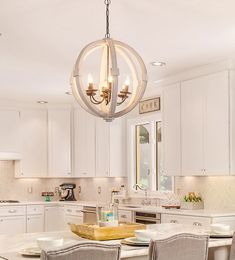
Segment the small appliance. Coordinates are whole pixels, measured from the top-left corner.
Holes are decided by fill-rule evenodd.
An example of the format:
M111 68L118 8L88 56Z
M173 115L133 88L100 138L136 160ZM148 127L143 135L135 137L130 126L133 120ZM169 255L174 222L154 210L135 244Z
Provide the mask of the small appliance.
M76 199L74 193L74 189L76 188L76 184L72 183L64 183L60 185L60 201L76 201Z

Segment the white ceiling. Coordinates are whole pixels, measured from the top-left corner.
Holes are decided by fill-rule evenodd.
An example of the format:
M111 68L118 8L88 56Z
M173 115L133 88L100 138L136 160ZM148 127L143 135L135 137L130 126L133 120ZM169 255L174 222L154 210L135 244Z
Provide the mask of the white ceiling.
M105 8L102 0L0 0L0 31L2 35L0 39L0 99L13 99L23 101L33 101L41 99L57 102L69 102L72 98L63 93L70 89L69 78L75 59L83 46L92 41L103 38L105 25ZM235 0L112 0L111 9L111 36L116 39L125 42L135 48L140 54L146 63L149 74L150 84L170 74L174 74L193 67L225 59L235 55ZM158 60L167 62L167 67L150 67L149 62Z

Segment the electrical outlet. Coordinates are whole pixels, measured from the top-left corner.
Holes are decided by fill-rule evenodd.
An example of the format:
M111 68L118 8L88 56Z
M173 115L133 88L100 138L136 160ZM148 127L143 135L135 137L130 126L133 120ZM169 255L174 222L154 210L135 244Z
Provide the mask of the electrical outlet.
M32 193L33 190L32 187L28 187L28 193Z
M55 195L59 195L60 189L59 187L55 187Z
M80 195L81 191L81 186L78 186L78 192Z
M99 193L97 194L101 194L102 191L101 186L98 186L97 192Z

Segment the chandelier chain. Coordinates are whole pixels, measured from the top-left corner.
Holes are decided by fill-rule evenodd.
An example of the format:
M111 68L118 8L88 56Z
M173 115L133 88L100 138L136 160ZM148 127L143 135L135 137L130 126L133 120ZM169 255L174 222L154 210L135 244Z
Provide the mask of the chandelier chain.
M105 38L110 38L109 25L109 5L111 4L111 0L104 0L104 2L106 6L106 31Z

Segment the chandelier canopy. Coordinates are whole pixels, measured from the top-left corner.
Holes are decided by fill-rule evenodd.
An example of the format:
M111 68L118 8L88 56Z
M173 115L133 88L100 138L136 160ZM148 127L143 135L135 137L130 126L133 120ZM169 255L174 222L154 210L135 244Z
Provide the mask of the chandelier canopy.
M104 118L107 121L111 121L115 118L119 117L131 111L138 103L145 91L147 83L147 71L143 60L133 48L122 42L110 38L109 27L109 10L110 0L105 0L106 10L106 31L105 38L91 43L84 47L79 55L75 64L71 79L72 92L75 98L82 107L88 112L96 116Z

